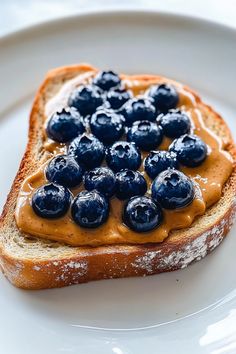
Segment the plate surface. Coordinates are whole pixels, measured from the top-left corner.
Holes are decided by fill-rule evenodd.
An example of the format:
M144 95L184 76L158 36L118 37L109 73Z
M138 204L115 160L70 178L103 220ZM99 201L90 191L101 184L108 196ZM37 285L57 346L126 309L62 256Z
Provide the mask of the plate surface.
M236 353L236 274L235 270L236 226L229 235L220 247L205 259L183 270L151 277L103 281L60 289L40 291L25 291L14 289L1 274L0 287L1 328L0 335L1 351L6 354L49 354L60 353L133 354L212 353ZM88 62L98 67L130 73L154 73L164 75L185 83L194 89L223 116L236 136L235 104L236 54L236 32L226 27L186 17L144 12L111 12L102 14L89 14L52 22L25 30L0 40L0 74L2 85L0 100L0 207L2 207L26 145L28 118L34 93L48 68L80 62Z

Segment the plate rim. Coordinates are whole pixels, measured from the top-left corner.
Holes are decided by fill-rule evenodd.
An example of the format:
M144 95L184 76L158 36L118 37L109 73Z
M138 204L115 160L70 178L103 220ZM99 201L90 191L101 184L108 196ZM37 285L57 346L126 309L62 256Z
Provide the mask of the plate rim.
M180 24L191 25L207 26L213 29L217 29L228 33L228 34L236 36L236 28L230 25L221 23L216 20L208 19L197 16L180 13L173 13L173 12L154 9L139 9L131 8L115 9L111 9L84 10L80 13L55 18L41 21L38 23L26 25L23 27L2 35L0 35L0 47L11 42L18 41L25 37L29 33L33 32L33 34L54 29L60 25L68 25L72 22L75 22L80 19L89 21L89 19L100 19L104 17L109 17L111 16L119 18L126 16L127 17L150 17L164 19L170 21L176 21Z

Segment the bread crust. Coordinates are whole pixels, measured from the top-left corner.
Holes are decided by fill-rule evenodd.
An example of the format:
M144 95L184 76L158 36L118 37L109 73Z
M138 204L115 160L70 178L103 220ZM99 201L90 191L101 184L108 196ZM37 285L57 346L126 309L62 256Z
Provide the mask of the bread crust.
M236 214L235 193L236 169L235 163L236 159L236 149L230 131L223 119L209 106L203 103L197 94L187 87L183 87L192 93L196 99L198 104L203 106L211 118L209 122L204 122L224 140L226 148L230 153L234 161L233 171L223 190L223 194L219 202L212 206L187 229L174 231L170 235L164 242L157 244L133 245L117 245L94 247L72 247L63 245L65 252L57 256L53 255L51 258L43 254L43 246L39 256L27 256L27 248L24 256L15 252L16 244L12 235L18 233L23 238L27 239L27 235L20 233L15 223L14 214L16 201L21 184L28 175L34 172L42 155L42 147L43 137L42 133L43 121L38 115L44 111L45 95L53 95L55 87L83 72L96 69L87 64L68 66L55 69L48 73L35 98L30 117L28 140L27 148L3 210L0 220L0 265L5 275L15 286L26 289L38 289L59 287L86 282L93 280L134 276L144 276L183 268L194 261L202 258L220 244L232 226ZM152 75L134 75L131 79L150 81L164 78ZM47 241L47 247L61 246L56 242ZM37 243L45 243L40 238ZM166 81L178 84L167 78Z

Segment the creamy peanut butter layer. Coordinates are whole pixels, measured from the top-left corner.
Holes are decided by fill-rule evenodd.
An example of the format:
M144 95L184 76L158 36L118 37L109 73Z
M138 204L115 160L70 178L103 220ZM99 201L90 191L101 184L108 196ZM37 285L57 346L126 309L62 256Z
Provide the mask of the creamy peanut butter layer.
M63 217L51 220L39 217L34 212L31 205L31 199L35 190L47 182L45 175L45 167L50 159L56 155L66 153L66 145L53 142L44 133L44 150L48 152L48 161L43 163L34 174L25 179L21 187L17 201L15 216L17 224L20 230L26 233L48 239L64 242L74 246L87 245L96 246L106 244L137 244L162 242L169 234L171 230L189 227L197 216L204 214L205 210L219 200L222 194L222 189L232 172L232 158L224 149L224 143L212 132L205 126L204 117L208 114L207 110L197 97L182 85L173 83L179 95L179 100L177 108L186 112L192 121L192 132L200 137L208 146L208 155L204 162L198 167L191 168L182 166L179 169L193 180L195 191L195 196L191 204L186 207L173 210L163 210L164 218L162 223L154 230L143 233L136 233L122 223L122 213L124 202L112 197L110 201L110 213L107 222L95 229L82 228L73 221L70 211ZM67 105L68 98L73 89L79 86L90 82L96 71L90 71L74 78L65 83L54 97L45 104L45 124L50 116ZM135 96L144 95L147 89L154 84L165 83L169 81L161 78L142 79L133 77L121 76L127 89L131 89ZM144 170L143 163L144 158L148 153L142 151L142 163L139 170L144 176L148 184L148 191L146 195L150 195L151 181ZM164 137L161 144L156 150L167 150L172 140ZM78 188L70 189L75 197L84 188L82 183Z

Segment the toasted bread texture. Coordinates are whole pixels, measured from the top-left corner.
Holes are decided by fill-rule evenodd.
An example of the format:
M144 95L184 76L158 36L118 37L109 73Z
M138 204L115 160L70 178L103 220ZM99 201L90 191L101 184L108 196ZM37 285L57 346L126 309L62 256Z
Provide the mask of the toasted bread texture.
M148 275L170 271L185 267L194 261L202 258L220 244L232 226L236 212L235 195L236 167L235 168L236 152L231 134L224 120L210 107L204 104L196 94L191 91L198 103L206 110L205 125L224 141L225 149L232 155L234 162L233 172L224 187L221 199L206 211L204 215L197 218L189 228L171 232L170 236L163 242L158 244L132 245L114 245L94 247L72 247L58 242L46 240L21 233L16 226L14 215L16 201L21 184L26 177L34 172L46 157L43 148L43 132L44 110L46 102L55 95L65 82L82 73L96 69L86 64L63 67L50 71L47 75L35 98L30 118L28 145L5 205L0 221L0 263L2 270L8 279L17 287L28 289L36 289L60 287L101 279ZM164 78L150 75L137 75L135 76L125 76L130 80L139 80L147 82ZM166 79L167 82L174 82Z

